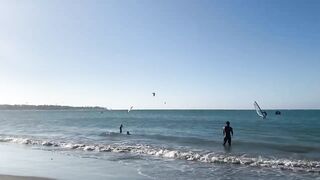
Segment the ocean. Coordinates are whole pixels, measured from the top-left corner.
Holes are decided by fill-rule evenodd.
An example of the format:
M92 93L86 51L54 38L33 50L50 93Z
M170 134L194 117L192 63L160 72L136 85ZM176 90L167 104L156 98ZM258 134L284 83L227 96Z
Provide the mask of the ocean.
M71 158L64 161L85 161L94 171L91 179L105 179L105 175L112 173L111 168L100 168L107 164L131 169L127 172L129 177L132 172L136 173L135 179L261 179L320 179L320 110L281 110L281 115L275 115L275 111L267 110L268 115L266 119L262 119L252 110L133 110L129 112L117 110L107 111L45 111L1 110L0 115L0 143L9 146L14 146L18 144L20 149L32 149L42 152L50 152ZM232 141L232 147L222 145L223 138L222 129L226 121L230 121L234 134ZM85 176L85 171L79 171L80 175L76 177L69 176L59 173L58 179L80 179ZM119 133L119 125L123 123L123 134ZM64 166L69 163L62 163L58 166ZM80 166L86 169L86 163ZM116 175L115 179L123 179ZM131 135L125 135L128 130Z

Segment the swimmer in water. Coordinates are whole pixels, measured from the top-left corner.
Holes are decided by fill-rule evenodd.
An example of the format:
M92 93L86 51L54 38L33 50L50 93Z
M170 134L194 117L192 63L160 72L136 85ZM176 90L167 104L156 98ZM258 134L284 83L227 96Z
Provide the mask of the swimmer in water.
M122 133L122 131L123 125L121 123L119 130L120 128L120 133Z
M231 146L231 134L233 137L233 129L230 125L230 122L228 121L227 120L226 125L223 129L224 141L223 145L225 146L226 142L228 141L229 146Z

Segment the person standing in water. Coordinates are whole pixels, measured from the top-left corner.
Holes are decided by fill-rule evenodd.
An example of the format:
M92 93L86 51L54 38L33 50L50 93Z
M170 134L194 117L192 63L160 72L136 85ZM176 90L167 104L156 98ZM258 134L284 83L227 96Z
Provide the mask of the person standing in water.
M122 133L122 131L123 125L121 123L119 130L120 128L120 133Z
M223 145L225 146L226 142L228 141L229 146L231 146L231 134L233 137L233 129L230 125L230 122L228 121L227 120L226 125L223 129L224 141Z

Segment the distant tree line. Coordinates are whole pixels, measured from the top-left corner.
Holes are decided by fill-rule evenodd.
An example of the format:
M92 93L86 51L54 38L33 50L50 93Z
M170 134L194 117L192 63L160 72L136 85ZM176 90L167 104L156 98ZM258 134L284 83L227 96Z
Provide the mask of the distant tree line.
M4 105L0 105L0 110L85 110L100 111L107 110L107 108L96 106L85 106L81 107L71 106L51 105L14 105L2 104Z

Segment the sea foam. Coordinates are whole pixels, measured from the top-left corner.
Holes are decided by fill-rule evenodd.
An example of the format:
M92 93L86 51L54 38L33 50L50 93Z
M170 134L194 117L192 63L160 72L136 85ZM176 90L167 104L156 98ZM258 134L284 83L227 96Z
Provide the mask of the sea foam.
M180 159L180 160L195 161L206 163L223 163L245 165L245 166L264 167L275 168L287 170L301 171L317 173L320 173L320 162L318 161L301 160L277 159L272 159L260 157L250 157L233 155L221 154L213 152L207 153L202 153L190 151L183 151L172 149L153 147L148 145L138 144L134 145L116 144L85 144L69 142L61 142L32 138L12 137L0 137L0 142L5 142L21 144L32 145L44 146L49 147L58 147L63 149L76 150L88 151L105 152L128 153L132 153L144 155L154 156L163 158Z

